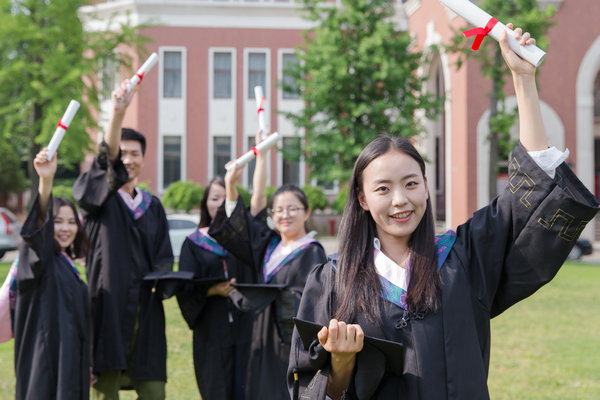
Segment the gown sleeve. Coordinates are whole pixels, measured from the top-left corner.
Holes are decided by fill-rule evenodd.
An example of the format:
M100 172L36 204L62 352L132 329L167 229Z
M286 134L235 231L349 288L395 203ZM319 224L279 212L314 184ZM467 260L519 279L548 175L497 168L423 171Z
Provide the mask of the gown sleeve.
M54 235L54 222L53 217L52 197L50 197L48 209L45 216L40 216L39 211L39 195L37 195L21 231L21 235L26 245L21 247L19 258L18 276L18 280L36 279L40 277L48 266L53 263L55 250ZM43 219L41 227L38 223Z
M128 181L128 174L126 169L119 156L115 162L111 164L108 153L108 148L106 143L102 142L92 164L90 170L80 175L73 186L73 194L74 198L80 207L88 214L93 215L97 213L107 199Z
M226 216L224 203L219 209L215 217L211 223L208 234L240 260L244 263L252 267L254 271L262 272L262 258L266 250L268 244L273 235L273 231L260 219L260 213L254 218L245 206L243 201L240 196L233 212L229 218Z
M155 202L157 210L157 216L155 228L157 232L155 236L153 264L152 267L153 271L171 271L173 267L173 262L174 260L172 248L169 235L168 223L164 209L158 199L154 197L152 201Z
M555 179L550 178L532 159L519 142L511 155L509 162L509 176L507 188L487 206L476 212L472 218L457 229L457 240L453 249L459 257L469 277L473 294L491 317L498 315L515 303L529 296L555 276L585 226L598 211L598 202L564 163L557 168Z
M195 329L206 304L208 287L203 285L195 285L191 283L186 283L184 289L177 294L177 300L183 316L191 330ZM194 246L187 238L182 245L179 261L179 271L190 271L202 277L198 272L203 261L198 256L198 252L194 250Z

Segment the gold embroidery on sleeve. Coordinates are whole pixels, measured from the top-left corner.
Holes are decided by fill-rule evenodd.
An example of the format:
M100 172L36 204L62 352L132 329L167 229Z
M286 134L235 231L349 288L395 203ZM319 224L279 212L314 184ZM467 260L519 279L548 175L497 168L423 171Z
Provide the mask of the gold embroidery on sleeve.
M537 222L539 223L550 232L554 224L558 221L562 221L562 227L558 235L562 239L571 242L577 239L589 221L582 221L580 220L572 233L567 233L575 221L575 217L571 215L565 211L559 208L552 217L549 222L540 217Z
M531 204L528 200L529 195L532 193L536 185L535 181L526 173L519 174L520 169L520 165L517 159L514 157L510 159L509 168L509 177L508 182L510 191L514 194L523 187L525 193L521 196L520 201L526 208L530 208ZM527 185L524 188L523 185Z

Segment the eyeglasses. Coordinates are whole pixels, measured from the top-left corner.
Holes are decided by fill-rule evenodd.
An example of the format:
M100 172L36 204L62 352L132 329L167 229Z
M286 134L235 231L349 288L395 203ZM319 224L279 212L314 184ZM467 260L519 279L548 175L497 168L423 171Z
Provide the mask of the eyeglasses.
M299 210L305 210L305 207L290 206L286 208L268 209L270 215L275 216L283 216L285 212L291 217L295 217L298 213Z

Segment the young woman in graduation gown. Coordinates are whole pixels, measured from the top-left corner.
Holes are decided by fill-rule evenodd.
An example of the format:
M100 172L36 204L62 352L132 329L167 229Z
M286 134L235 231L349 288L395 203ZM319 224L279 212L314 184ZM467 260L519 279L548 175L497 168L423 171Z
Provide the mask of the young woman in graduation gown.
M266 164L267 152L257 154L250 211L246 209L237 192L235 184L243 170L236 165L226 173L226 206L231 213L227 218L225 207L220 208L210 227L210 235L255 271L258 282L286 286L281 290L274 290L266 294L268 301L259 306L253 328L251 350L246 381L246 399L287 399L286 375L293 324L292 319L296 314L307 276L313 266L326 261L326 255L322 245L306 232L305 223L310 214L305 194L294 185L286 185L279 188L272 197L272 214L275 230L270 229L266 223ZM232 291L231 297L238 306L244 302L242 289Z
M210 224L225 199L225 181L219 176L211 180L201 201L199 229L187 237L182 246L179 262L179 271L192 271L196 278L209 280L213 278L223 278L222 282L210 283L206 285L189 283L176 297L183 315L193 333L193 354L196 379L202 399L215 400L243 399L252 328L253 317L252 313L242 312L233 306L228 296L233 289L229 282L254 282L253 271L241 262L212 238L208 233Z
M39 188L21 232L24 242L19 251L17 273L17 295L14 325L15 349L16 399L53 399L72 400L89 398L90 367L88 333L88 304L87 287L73 263L72 259L84 256L87 249L87 240L73 204L65 198L52 198L51 194L53 179L57 166L56 153L51 161L47 161L47 149L43 149L35 158L34 166L39 176Z
M300 395L302 399L324 399L326 395L334 399L489 399L487 384L490 349L490 319L531 294L554 277L585 225L598 212L598 203L563 161L569 155L554 148L548 149L535 82L535 68L521 59L508 47L506 34L500 43L504 58L511 70L519 107L520 139L509 160L509 182L506 190L457 229L434 239L432 214L423 159L409 142L398 138L378 137L365 148L355 163L348 199L340 228L340 251L338 259L313 269L306 285L297 317L323 326L312 338L303 342L295 329L288 375L289 393ZM366 345L365 335L403 344L403 351L393 357L402 357L403 365L394 373L389 366L389 357ZM514 34L522 45L535 42L518 28Z

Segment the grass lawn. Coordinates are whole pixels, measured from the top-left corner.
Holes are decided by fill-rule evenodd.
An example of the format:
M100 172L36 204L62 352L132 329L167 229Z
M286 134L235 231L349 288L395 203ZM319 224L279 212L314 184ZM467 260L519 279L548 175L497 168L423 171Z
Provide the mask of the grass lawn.
M577 263L567 263L553 281L530 298L510 309L492 322L492 348L489 383L491 399L546 399L551 400L600 399L600 336L598 332L600 317L597 306L600 302L600 266ZM168 355L168 372L167 397L175 399L199 399L194 376L191 345L191 334L181 315L175 299L170 299L165 302L167 321ZM0 381L0 399L14 398L13 342L0 344L0 368L3 372ZM0 263L0 277L3 281L9 267L7 263ZM134 392L123 392L122 399L135 399Z

